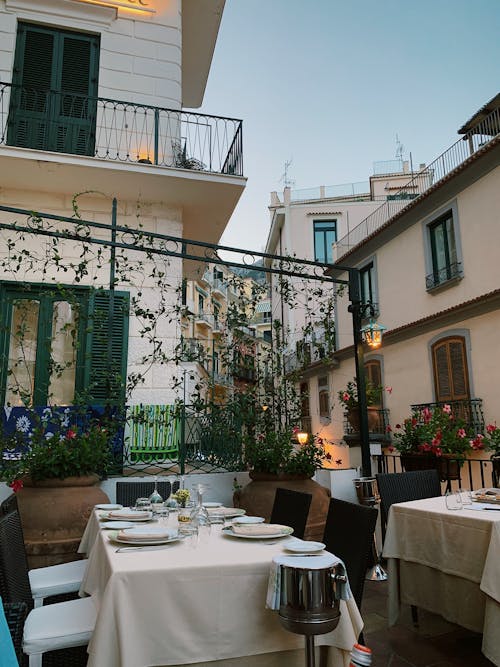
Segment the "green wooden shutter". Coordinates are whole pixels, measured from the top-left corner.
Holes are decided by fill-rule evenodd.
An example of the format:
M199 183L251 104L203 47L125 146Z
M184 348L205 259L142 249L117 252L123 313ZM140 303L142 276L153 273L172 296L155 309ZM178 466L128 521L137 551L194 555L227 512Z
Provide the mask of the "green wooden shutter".
M99 36L76 33L20 23L17 37L13 84L8 123L8 144L38 149L93 156L95 148L95 130L97 107L97 88L99 61Z
M109 312L110 302L110 291L96 291L91 293L89 303L89 329L84 379L84 389L88 392L90 400L97 405L115 405L124 403L126 385L129 311L129 293L115 292L114 297L114 311L111 321ZM108 359L109 353L108 340L111 340L111 360Z

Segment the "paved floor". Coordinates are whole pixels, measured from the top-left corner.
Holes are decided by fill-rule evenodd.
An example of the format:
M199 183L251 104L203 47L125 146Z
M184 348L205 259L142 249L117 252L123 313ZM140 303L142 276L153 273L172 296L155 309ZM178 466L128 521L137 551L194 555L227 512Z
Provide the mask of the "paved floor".
M387 582L376 582L366 581L362 607L362 615L365 622L364 642L373 650L372 667L494 667L492 662L485 658L481 652L481 636L449 623L440 617L419 609L419 629L413 628L409 606L404 608L397 624L389 629L387 625Z

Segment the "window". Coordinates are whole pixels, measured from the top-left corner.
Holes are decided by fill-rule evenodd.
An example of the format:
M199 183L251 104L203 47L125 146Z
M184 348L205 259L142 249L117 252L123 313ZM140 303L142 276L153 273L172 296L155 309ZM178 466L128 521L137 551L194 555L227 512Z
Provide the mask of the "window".
M61 30L20 22L18 28L13 75L13 85L10 104L7 143L15 146L85 155L94 155L99 61L99 36Z
M428 289L438 286L447 281L461 276L461 264L457 259L457 248L452 210L448 212L428 226L430 245L431 263L432 273L426 277L426 285Z
M318 379L318 388L319 410L320 417L326 418L330 418L330 406L329 393L328 376L320 376Z
M118 403L123 400L127 366L128 316L128 294L120 292L114 293L114 309L111 323L109 319L110 292L67 288L60 289L39 287L21 288L14 286L4 286L0 291L1 324L0 329L0 388L2 405L70 405L85 392L85 399L98 405L110 402L110 396ZM111 341L111 363L108 361Z
M301 427L303 431L310 432L311 430L310 404L309 399L309 386L307 382L300 383L300 400L301 422Z
M365 366L366 380L371 383L374 387L378 387L382 386L382 377L381 364L379 360L370 360L365 362ZM371 404L375 407L379 409L383 407L382 402L382 392L380 396L380 401L376 404Z
M203 295L199 293L198 296L198 312L201 316L204 312L204 303L205 303Z
M462 336L454 336L442 339L432 346L433 368L436 402L468 400L470 395L465 340Z
M314 251L315 261L326 263L333 263L332 245L336 240L336 220L325 220L323 221L314 221Z
M363 304L370 303L375 305L374 290L374 266L373 262L371 262L360 269L360 278L361 300Z

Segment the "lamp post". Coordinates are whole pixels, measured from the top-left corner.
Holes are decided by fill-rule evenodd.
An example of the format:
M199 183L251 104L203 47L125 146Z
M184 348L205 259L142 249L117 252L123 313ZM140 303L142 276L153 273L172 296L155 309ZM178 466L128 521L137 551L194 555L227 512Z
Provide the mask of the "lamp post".
M363 318L367 316L374 317L374 306L370 303L363 303L361 299L360 278L359 269L349 268L349 294L350 304L347 310L352 313L353 336L355 364L355 371L357 387L360 430L360 440L362 460L362 473L364 477L371 477L372 473L371 466L366 390L366 375L365 371L363 341L367 342L373 349L380 346L385 327L376 323L371 319L369 324L365 327L361 327Z

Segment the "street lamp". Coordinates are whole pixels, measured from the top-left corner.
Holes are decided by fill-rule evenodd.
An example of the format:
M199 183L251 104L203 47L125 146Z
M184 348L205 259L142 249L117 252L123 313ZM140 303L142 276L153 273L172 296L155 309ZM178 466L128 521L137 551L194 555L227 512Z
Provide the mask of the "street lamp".
M307 443L309 435L307 432L297 432L296 435L298 441L300 445L304 445Z
M369 438L366 389L366 379L363 343L365 342L373 348L380 347L383 332L386 328L378 324L371 319L368 325L362 328L362 320L367 317L374 318L375 310L371 303L363 303L361 298L360 281L360 270L355 268L349 268L349 298L351 302L347 309L352 315L354 352L360 428L360 440L362 460L362 474L366 477L371 477L371 456Z

